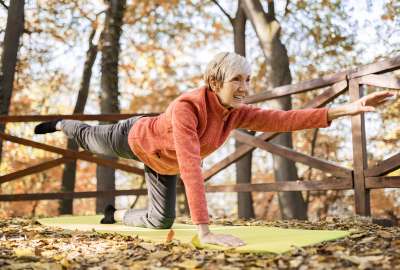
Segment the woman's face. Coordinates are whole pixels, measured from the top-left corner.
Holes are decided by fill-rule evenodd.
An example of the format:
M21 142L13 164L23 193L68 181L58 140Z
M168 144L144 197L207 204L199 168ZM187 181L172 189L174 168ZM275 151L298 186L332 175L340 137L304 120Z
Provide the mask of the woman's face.
M243 104L244 98L248 93L250 80L250 76L246 74L239 74L234 77L228 80L221 83L215 83L213 89L219 98L220 102L227 108L236 108Z

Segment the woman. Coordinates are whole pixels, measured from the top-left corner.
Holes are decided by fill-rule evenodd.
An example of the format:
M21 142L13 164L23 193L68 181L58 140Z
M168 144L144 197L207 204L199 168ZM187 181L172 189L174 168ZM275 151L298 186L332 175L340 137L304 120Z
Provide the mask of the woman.
M192 220L197 226L201 242L230 246L244 245L243 241L231 235L214 234L210 232L208 224L209 220L207 209L204 184L201 171L201 160L222 145L227 138L231 130L238 128L260 131L290 131L313 128L321 128L329 126L332 120L341 116L357 114L363 112L374 111L376 106L384 102L394 94L386 91L371 94L354 102L330 109L324 108L283 111L279 110L266 110L242 103L248 91L250 79L250 67L245 58L234 53L223 52L216 55L208 65L204 77L206 85L181 95L170 104L164 113L153 117L135 117L110 125L90 126L79 121L67 120L59 120L42 123L35 127L35 133L42 134L61 130L70 138L74 138L82 148L97 154L137 159L145 163L145 177L148 190L148 209L142 210L131 209L126 211L117 211L111 206L106 208L104 223L112 223L120 220L127 225L155 228L170 228L174 222L175 214L176 180L179 172L184 184Z

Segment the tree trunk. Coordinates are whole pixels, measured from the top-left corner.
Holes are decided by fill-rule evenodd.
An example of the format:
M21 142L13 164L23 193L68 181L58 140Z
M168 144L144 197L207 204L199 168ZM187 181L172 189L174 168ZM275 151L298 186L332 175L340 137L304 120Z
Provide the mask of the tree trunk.
M97 45L93 43L93 39L96 33L96 29L94 28L90 36L89 41L89 46L88 50L86 54L86 60L84 66L81 84L77 99L73 113L76 114L82 114L84 110L86 104L89 91L89 87L92 74L92 68L96 58L98 50ZM75 187L76 171L76 160L66 163L63 171L62 184L62 192L73 192ZM63 199L60 203L59 210L60 214L73 214L73 199ZM67 147L68 149L77 151L79 147L74 140L68 139Z
M234 49L236 53L245 56L246 52L245 41L245 34L246 16L240 4L241 0L238 0L238 6L235 18L231 21L233 29L234 37ZM252 170L251 172L252 164L252 151L236 162L236 180L237 184L246 183L244 184L251 183ZM251 192L238 192L238 214L239 218L255 218L254 212L253 203ZM235 143L235 147L238 147L243 144L237 141Z
M255 30L260 42L264 54L269 65L269 79L274 87L289 84L291 83L291 76L289 66L289 62L286 47L280 42L280 25L275 16L273 0L268 0L268 13L265 13L259 0L243 0L243 7ZM283 218L307 219L306 205L302 196L301 192L282 192L278 193L281 212ZM276 181L294 181L298 179L297 170L293 162L281 157L273 156L274 172ZM276 137L272 142L288 147L292 148L292 142L291 133L283 133ZM291 97L283 97L276 100L276 108L284 110L291 110Z
M17 61L17 56L20 38L24 30L24 0L14 0L9 3L7 22L3 46L3 51L1 59L0 90L0 115L8 115L11 99L15 74L15 70ZM0 132L5 132L5 123L0 123ZM1 164L2 150L2 142L0 139L0 162Z
M126 0L109 0L106 15L105 27L102 33L101 45L102 49L101 74L101 90L100 105L102 114L119 113L118 90L118 63L120 47L119 41L121 34L122 21L126 3ZM97 176L97 190L115 190L115 170L111 168L101 166L97 166L96 172ZM107 204L111 204L114 205L115 197L102 197L96 199L96 213L102 212Z

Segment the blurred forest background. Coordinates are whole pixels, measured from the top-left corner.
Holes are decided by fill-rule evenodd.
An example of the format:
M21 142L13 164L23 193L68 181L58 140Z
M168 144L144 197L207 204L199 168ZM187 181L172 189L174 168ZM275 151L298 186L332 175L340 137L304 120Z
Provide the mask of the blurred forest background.
M26 0L0 1L0 53L2 61L1 102L1 114L20 115L127 113L163 112L168 104L180 94L202 84L202 74L208 61L219 51L235 51L247 57L253 68L250 95L278 86L311 79L397 55L400 51L400 2L395 0L328 1L324 0L249 1L245 0L229 1L146 0L124 1ZM354 211L353 191L319 191L288 194L266 193L241 194L238 202L238 195L234 193L221 193L207 194L209 213L215 217L234 216L263 218L268 220L293 217L314 219L331 215L352 215ZM134 175L99 167L91 163L80 161L0 185L0 193L7 194L70 191L90 191L106 189L126 189L143 187L143 178ZM352 152L350 118L341 118L325 129L296 132L279 140L291 144L298 151L336 162L348 168L352 168ZM212 178L211 184L227 184L239 181L258 183L275 181L274 164L291 173L291 179L323 179L326 175L321 171L275 159L264 151L256 150L237 166L231 166ZM399 100L389 106L379 109L379 113L366 113L368 161L370 165L397 153L400 145ZM93 214L103 206L93 198L58 201L0 202L0 217L40 215L50 216L69 213L80 214ZM55 158L56 154L7 142L3 142L0 172L2 175ZM400 216L400 191L396 189L372 190L372 215L396 219ZM8 133L48 144L76 149L62 134L40 136L32 134L35 123L11 123L2 127ZM323 90L293 95L291 99L256 104L264 108L299 108ZM230 138L223 147L205 159L203 168L207 168L235 149L235 141ZM116 198L115 205L119 208L146 206L146 197L122 196ZM9 61L13 48L17 50L14 81L6 80L13 68ZM327 105L333 107L348 101L348 94ZM178 207L180 214L188 213L181 195ZM255 18L258 10L264 15L261 22ZM7 30L17 43L7 39ZM367 88L367 92L377 91L375 88ZM400 175L399 170L391 175Z

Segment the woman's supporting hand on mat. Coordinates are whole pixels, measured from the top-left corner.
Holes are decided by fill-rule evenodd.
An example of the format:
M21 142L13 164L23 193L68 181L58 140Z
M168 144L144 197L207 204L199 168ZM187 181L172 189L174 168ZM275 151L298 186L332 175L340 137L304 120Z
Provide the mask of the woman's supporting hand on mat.
M234 236L225 234L216 234L212 233L209 229L208 224L199 224L198 227L200 242L203 244L213 244L232 247L236 247L245 245L244 241Z
M353 102L339 106L335 108L329 108L328 113L328 120L330 121L339 117L344 116L351 115L355 115L364 112L368 112L375 111L375 107L385 103L386 101L394 100L398 97L393 92L387 91L381 91L379 92L375 92L361 98Z

